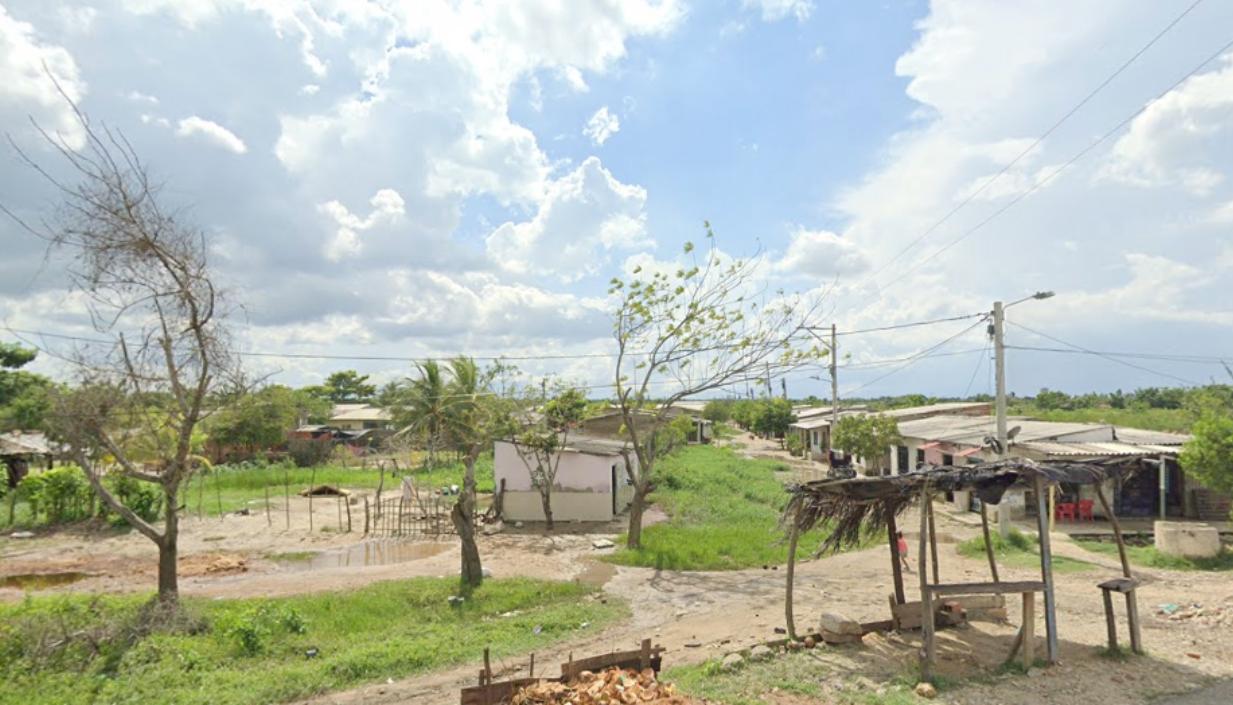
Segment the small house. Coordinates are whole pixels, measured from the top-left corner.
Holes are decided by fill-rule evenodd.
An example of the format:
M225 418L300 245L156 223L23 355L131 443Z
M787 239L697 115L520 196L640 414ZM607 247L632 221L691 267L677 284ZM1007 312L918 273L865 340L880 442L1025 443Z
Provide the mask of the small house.
M344 431L359 431L390 428L393 420L391 413L387 410L368 404L336 404L333 409L326 425Z
M556 464L556 478L551 494L551 504L554 521L579 521L596 522L609 521L625 511L632 499L634 489L628 480L627 461L637 472L637 458L622 441L589 437L570 437L566 446L553 460ZM502 518L507 521L545 521L540 492L532 483L531 469L536 463L534 455L510 439L494 443L494 479L501 496Z

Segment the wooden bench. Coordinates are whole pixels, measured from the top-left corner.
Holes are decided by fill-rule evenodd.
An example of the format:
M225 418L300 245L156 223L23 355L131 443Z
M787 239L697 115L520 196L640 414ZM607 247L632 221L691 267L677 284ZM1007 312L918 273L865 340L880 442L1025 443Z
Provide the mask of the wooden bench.
M1113 610L1112 593L1116 592L1125 595L1128 617L1130 638L1132 651L1137 654L1143 654L1137 608L1137 600L1135 592L1139 582L1132 578L1123 577L1109 580L1101 583L1096 587L1101 588L1107 627L1108 647L1112 652L1118 649L1118 640L1116 622Z

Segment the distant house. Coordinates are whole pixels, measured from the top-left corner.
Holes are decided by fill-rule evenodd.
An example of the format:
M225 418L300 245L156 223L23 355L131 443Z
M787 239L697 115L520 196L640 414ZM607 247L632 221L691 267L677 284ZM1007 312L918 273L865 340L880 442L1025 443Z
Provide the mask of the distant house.
M579 425L580 433L588 436L611 439L624 439L625 420L620 410L613 408L584 420ZM701 417L700 412L689 406L678 404L669 408L665 416L669 421L681 416L687 416L692 420L693 428L687 440L689 444L710 443L713 433L713 422ZM637 412L634 416L636 427L646 424L649 428L656 418L656 412L646 410Z
M28 472L31 465L44 465L50 469L54 461L55 453L45 434L39 431L16 431L0 434L0 461L5 465L7 472L7 483L10 488L15 488Z
M551 494L551 503L554 521L609 521L625 511L632 499L633 489L628 481L627 460L637 470L637 459L622 441L588 437L570 437L565 449L560 452L555 484ZM544 521L541 495L532 483L530 468L536 462L530 451L520 451L516 443L507 440L494 443L494 478L498 491L502 491L502 517L507 521Z
M991 405L986 402L945 402L935 404L895 409L878 412L870 411L867 406L859 405L840 408L837 415L841 417L850 415L877 414L894 418L901 424L906 421L943 415L986 416L990 413ZM808 457L815 459L825 459L830 446L831 422L832 418L831 407L809 407L796 410L797 421L789 426L789 433L795 433L800 437Z
M347 431L360 431L378 429L387 429L392 427L393 418L388 410L368 404L336 404L333 409L330 417L325 425L337 429Z

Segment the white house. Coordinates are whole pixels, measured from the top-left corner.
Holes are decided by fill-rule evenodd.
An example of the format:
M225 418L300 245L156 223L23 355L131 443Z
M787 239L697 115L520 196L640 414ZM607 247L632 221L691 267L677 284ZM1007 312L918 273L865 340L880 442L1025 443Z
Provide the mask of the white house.
M388 410L368 404L360 403L335 404L327 425L334 428L350 431L358 431L388 428L392 422L392 415Z
M584 437L571 437L560 455L551 500L554 521L609 521L625 511L632 499L633 489L627 479L626 458L637 473L637 457L621 441ZM513 441L497 441L494 445L494 478L498 491L502 491L502 517L507 521L544 521L540 492L532 484L530 469L536 461L529 451L521 452Z

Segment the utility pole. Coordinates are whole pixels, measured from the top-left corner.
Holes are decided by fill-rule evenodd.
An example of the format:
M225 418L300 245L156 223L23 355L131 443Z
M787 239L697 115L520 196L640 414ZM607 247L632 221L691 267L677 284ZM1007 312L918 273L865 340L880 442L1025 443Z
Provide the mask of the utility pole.
M769 362L766 363L765 382L768 399L774 396L773 391Z
M996 399L995 403L996 423L996 434L1000 459L1008 455L1007 418L1004 333L1004 311L1003 302L997 300L993 305L993 327L996 374ZM997 513L999 532L1004 539L1010 534L1010 509L1003 494L1003 501L999 503Z
M834 447L833 436L838 421L838 393L837 370L837 341L836 324L832 323L831 328L831 340L829 345L831 389L832 404L831 411L831 422L828 434L828 464L833 456Z
M788 399L788 396L786 388L786 377L781 377L781 388L782 396L785 400Z

